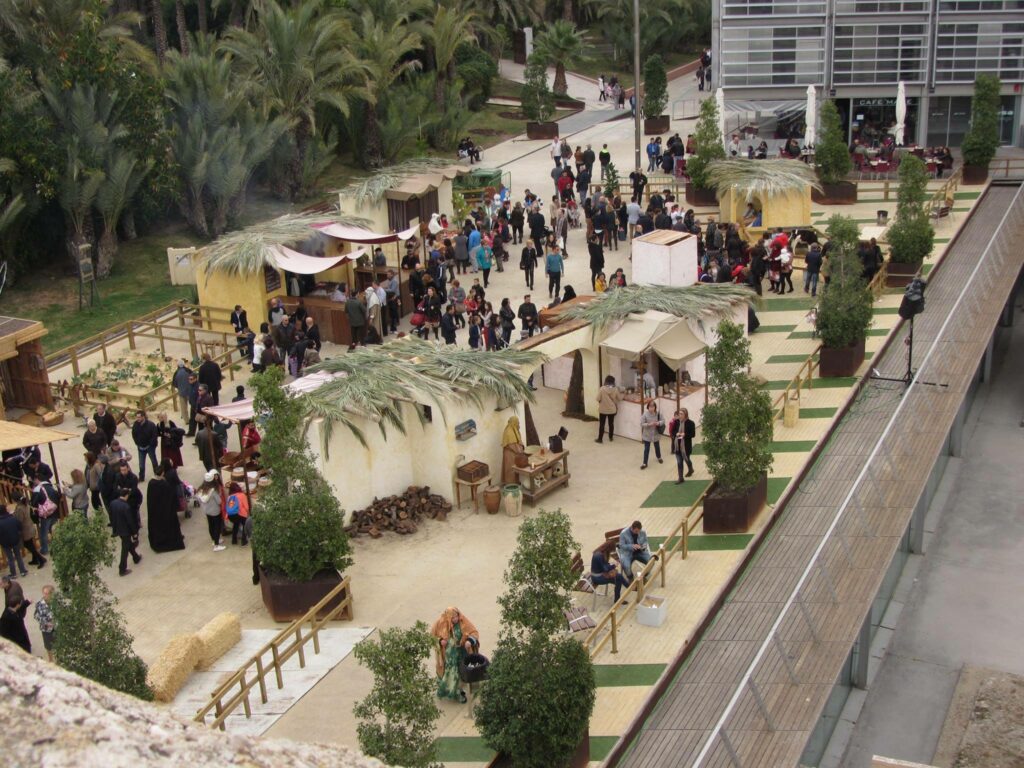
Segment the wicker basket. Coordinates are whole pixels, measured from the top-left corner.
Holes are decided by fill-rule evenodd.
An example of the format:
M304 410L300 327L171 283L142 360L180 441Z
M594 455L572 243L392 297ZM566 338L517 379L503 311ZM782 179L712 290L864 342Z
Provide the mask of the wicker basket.
M460 466L457 470L457 475L459 479L465 482L475 482L484 478L490 474L488 464L474 460Z

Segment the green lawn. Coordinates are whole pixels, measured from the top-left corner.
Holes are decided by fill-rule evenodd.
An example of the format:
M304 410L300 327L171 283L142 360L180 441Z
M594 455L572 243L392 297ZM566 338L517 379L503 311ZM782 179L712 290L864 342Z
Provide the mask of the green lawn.
M597 56L586 63L572 68L572 71L595 79L602 74L607 78L615 75L624 88L631 88L634 83L632 63L613 62L603 56ZM692 50L675 51L665 56L666 69L670 70L678 66L695 60L703 49L699 46Z

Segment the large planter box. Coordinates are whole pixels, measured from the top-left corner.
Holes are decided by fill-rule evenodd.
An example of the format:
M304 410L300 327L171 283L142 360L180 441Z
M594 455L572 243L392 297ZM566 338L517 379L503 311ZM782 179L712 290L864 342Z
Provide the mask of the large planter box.
M644 133L649 134L662 134L670 132L671 115L661 115L656 117L645 118L643 123L644 129Z
M695 187L691 183L687 183L685 187L685 195L686 201L690 206L709 207L713 207L718 206L717 192L713 189L699 189Z
M636 610L636 615L638 623L642 625L654 627L660 627L664 622L667 616L667 598L661 597L653 597L647 596L642 602L638 603Z
M302 617L342 581L343 576L334 571L323 571L307 582L296 582L276 574L269 574L260 567L260 587L264 604L273 619L279 622L290 622ZM343 590L335 599L328 603L321 615L338 605L347 595ZM344 618L351 619L349 614Z
M861 340L858 344L841 348L830 348L825 346L821 347L819 357L819 376L823 378L847 377L855 375L858 369L865 358L865 341Z
M965 164L963 167L963 184L980 185L985 183L988 178L988 170L987 166L978 166Z
M589 742L589 727L584 732L583 736L576 750L564 768L587 768L590 761ZM487 768L509 768L513 765L511 759L504 755L499 754L488 764ZM562 768L558 766L552 766L552 768Z
M889 261L887 265L886 282L886 287L907 287L920 270L920 265L907 264L903 263L896 263Z
M528 121L526 125L527 138L532 139L552 139L558 137L559 131L557 122L552 121L546 122L538 122Z
M858 197L858 189L857 185L851 182L841 182L837 184L829 185L822 184L822 189L820 192L812 187L811 193L812 201L819 204L828 205L851 205L857 203Z
M767 476L763 475L756 485L743 494L726 494L719 491L713 491L704 499L703 526L704 533L711 534L746 533L750 528L767 500Z

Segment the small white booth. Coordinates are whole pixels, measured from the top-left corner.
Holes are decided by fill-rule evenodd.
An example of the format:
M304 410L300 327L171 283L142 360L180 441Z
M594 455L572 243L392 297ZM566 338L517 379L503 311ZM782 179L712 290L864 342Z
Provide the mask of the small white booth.
M690 233L667 230L655 230L632 240L632 278L634 283L648 285L681 286L692 285L698 282L698 255L697 236Z
M685 319L652 310L628 316L617 330L600 343L601 350L610 356L609 371L616 379L624 395L616 419L616 434L635 440L641 440L641 418L647 403L653 399L658 403L658 410L667 422L678 409L687 408L691 419L698 422L707 396L704 383L695 379L687 366L698 360L702 363L706 345L691 329ZM674 373L674 379L661 380L659 361Z

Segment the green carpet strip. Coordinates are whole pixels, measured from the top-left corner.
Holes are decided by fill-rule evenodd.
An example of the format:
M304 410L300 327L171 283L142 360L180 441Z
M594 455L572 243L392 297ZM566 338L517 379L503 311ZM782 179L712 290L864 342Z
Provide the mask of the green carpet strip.
M598 687L614 687L647 686L653 685L661 675L667 664L626 664L622 665L608 664L600 664L594 665L595 674Z

